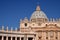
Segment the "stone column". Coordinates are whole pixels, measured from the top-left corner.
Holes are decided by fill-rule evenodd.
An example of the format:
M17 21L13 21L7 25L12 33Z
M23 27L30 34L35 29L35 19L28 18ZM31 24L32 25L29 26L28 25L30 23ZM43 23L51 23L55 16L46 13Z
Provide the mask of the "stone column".
M17 37L15 37L15 40L17 40Z
M12 36L11 35L11 40L12 40Z
M2 40L3 40L4 37L2 35Z
M54 32L54 40L56 40L56 36L57 38L56 33L56 32Z
M33 40L35 39L33 36Z
M24 38L24 40L27 40L27 35L25 33Z
M40 40L44 40L44 32L42 30L42 39Z
M8 40L8 36L7 35L6 40Z
M46 40L46 32L42 32L44 33L42 34L43 40Z
M20 39L21 40L21 36Z
M36 40L37 36L36 38L36 34L34 34L34 40Z
M58 32L58 40L60 40L60 32Z
M46 31L46 40L48 40L48 31Z
M36 37L35 40L38 40L39 39L38 36L40 34L36 33Z
M48 40L50 40L50 32L48 32Z
M28 40L28 36L27 39Z

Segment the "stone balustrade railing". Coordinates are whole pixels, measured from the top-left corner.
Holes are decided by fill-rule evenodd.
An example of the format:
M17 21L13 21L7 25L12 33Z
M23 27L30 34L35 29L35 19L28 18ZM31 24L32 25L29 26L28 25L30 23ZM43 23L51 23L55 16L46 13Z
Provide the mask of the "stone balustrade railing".
M1 28L0 26L0 31L9 31L13 32L11 31L18 31L18 29L16 27L15 30L11 27L11 29L9 30L8 25L5 29L4 26L2 26Z

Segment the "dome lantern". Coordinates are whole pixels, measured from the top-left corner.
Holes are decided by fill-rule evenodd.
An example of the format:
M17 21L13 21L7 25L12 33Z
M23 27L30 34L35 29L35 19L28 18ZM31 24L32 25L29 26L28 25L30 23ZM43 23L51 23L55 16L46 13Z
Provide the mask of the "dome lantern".
M36 11L40 11L40 6L38 5L36 9Z

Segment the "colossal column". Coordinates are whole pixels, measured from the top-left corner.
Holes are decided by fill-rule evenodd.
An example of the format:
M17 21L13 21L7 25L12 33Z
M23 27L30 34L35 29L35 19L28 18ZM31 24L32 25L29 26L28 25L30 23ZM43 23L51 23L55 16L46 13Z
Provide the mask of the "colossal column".
M12 40L12 36L11 35L11 40Z
M21 36L20 39L21 40Z
M7 35L6 40L8 40L8 36Z
M17 40L17 37L15 37L15 40Z
M2 35L2 40L3 40L3 36Z

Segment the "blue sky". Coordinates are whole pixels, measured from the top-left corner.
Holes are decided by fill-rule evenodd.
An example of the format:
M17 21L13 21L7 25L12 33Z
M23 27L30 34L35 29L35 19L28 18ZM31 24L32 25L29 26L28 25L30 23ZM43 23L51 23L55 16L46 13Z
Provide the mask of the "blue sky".
M2 25L6 27L7 26L10 28L11 27L15 28L16 26L18 28L19 27L20 19L24 19L24 17L28 17L26 18L30 19L30 17L35 10L38 3L38 1L42 11L44 11L48 18L60 18L60 0L0 0L0 28Z

